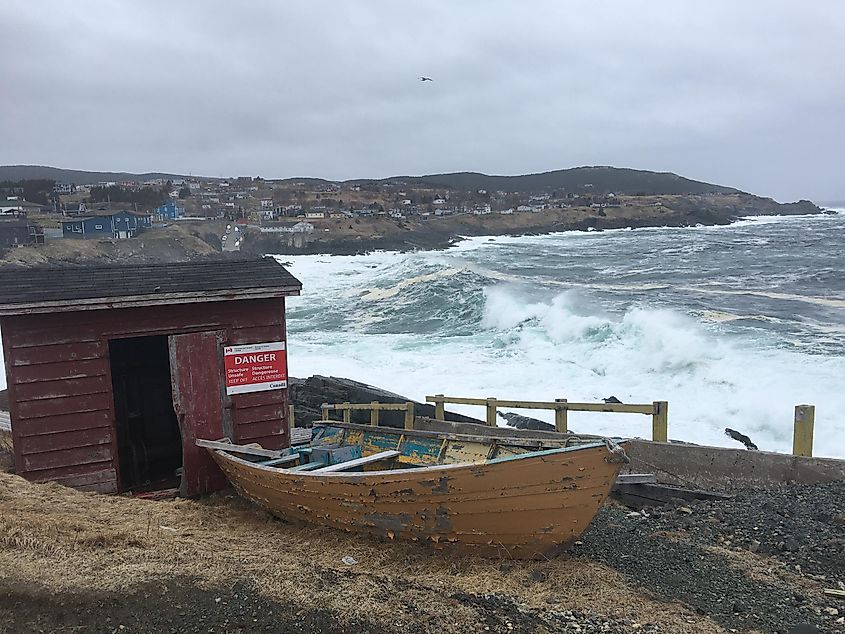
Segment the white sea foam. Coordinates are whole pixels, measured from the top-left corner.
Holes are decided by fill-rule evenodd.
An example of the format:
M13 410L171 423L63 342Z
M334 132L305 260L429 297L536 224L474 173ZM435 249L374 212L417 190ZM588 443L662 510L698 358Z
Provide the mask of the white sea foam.
M307 282L303 298L291 300L290 342L291 370L295 375L328 374L351 377L420 399L429 394L545 400L557 398L592 402L613 394L625 402L670 401L670 436L694 442L732 446L722 432L725 427L737 428L750 435L762 449L786 451L790 450L793 406L806 401L817 405L816 454L845 457L845 396L839 388L839 378L845 374L845 358L807 354L748 337L727 339L718 333L721 323L733 319L732 313L691 314L632 305L621 313L607 313L593 298L588 287L570 288L541 300L526 291L526 277L483 275L490 282L483 290L483 308L469 334L454 336L448 321L439 332L422 334L410 330L386 335L356 328L354 336L347 333L354 320L335 331L310 331L306 324L297 325L297 304L321 303L339 295L343 279L330 270L317 271L307 259L294 258L292 271ZM374 278L394 289L408 271L425 270L433 264L448 268L450 257L460 260L462 253L438 254L383 255L378 269L362 269L362 288L372 288ZM643 415L570 414L571 427L581 432L648 436L651 421ZM367 302L369 310L393 310L401 300L403 310L423 312L421 306L433 277ZM373 256L360 256L337 263L343 271L353 262L371 262ZM476 407L455 407L460 412L482 416ZM761 314L761 323L778 324L777 318ZM524 412L549 421L548 412Z

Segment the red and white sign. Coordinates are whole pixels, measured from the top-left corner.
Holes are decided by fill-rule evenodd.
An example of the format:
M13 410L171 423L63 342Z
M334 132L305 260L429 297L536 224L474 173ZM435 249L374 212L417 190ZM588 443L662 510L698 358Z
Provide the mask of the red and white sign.
M287 370L285 342L271 342L267 343L224 347L225 382L227 395L237 394L287 388Z

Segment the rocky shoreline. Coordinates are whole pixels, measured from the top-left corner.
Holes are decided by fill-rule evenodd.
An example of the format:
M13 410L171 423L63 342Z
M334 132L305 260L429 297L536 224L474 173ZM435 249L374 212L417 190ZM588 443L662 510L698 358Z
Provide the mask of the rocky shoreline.
M571 231L598 231L629 228L710 226L731 224L742 217L773 215L812 215L824 213L815 203L804 200L793 203L784 203L749 195L725 196L677 196L648 198L649 202L633 207L550 209L535 213L473 215L469 214L443 217L368 220L366 225L357 226L346 220L327 220L314 223L317 230L313 240L299 247L291 246L274 235L250 231L244 248L254 254L273 253L283 255L358 255L378 250L399 252L446 249L468 237L541 235Z
M43 265L81 265L93 262L104 264L112 262L181 262L207 258L253 256L271 253L281 255L355 255L378 251L444 250L468 237L541 235L570 231L598 231L629 228L727 225L744 216L820 214L824 211L809 201L781 204L773 200L745 194L716 196L658 196L627 203L619 207L596 208L584 207L504 214L496 213L481 215L465 214L437 217L410 216L402 219L383 216L361 219L328 219L312 221L315 230L308 240L295 246L277 233L263 233L257 225L244 225L245 238L240 252L223 253L221 237L226 229L226 221L174 224L145 233L131 240L84 240L64 239L51 241L46 244L0 251L0 265L36 266Z

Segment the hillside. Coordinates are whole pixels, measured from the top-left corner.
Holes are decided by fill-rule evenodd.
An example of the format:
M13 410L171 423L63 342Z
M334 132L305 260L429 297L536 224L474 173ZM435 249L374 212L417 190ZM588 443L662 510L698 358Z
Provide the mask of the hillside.
M535 192L547 190L564 190L568 192L588 192L596 194L661 195L739 193L738 189L688 179L672 173L601 166L593 167L582 167L518 176L492 176L479 173L465 172L449 174L437 174L418 177L401 177L386 179L386 181L401 180L411 183L445 187L452 189L516 192Z
M134 181L139 182L156 179L164 179L183 178L178 175L159 173L148 173L138 174L122 172L101 172L67 169L45 166L21 165L0 166L0 181L12 181L46 179L62 183L81 185L93 184L104 182Z
M595 167L580 167L533 174L508 176L465 172L419 176L396 176L383 179L351 179L337 184L361 184L368 183L391 184L401 187L407 185L469 191L486 190L490 191L521 192L561 191L600 194L612 193L630 195L690 195L739 193L737 189L689 179L672 173L599 166ZM89 184L107 181L142 181L159 178L171 179L185 177L180 175L157 173L138 174L111 172L91 172L40 166L0 166L0 181L16 181L24 179L49 179L64 183ZM328 184L332 181L311 177L278 179L281 183Z

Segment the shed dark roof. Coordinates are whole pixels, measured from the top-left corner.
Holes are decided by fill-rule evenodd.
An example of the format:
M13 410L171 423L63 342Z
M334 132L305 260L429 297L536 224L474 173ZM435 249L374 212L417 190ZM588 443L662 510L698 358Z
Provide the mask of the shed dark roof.
M268 257L259 259L216 260L182 263L65 267L0 267L0 315L18 314L59 310L68 311L177 303L184 303L298 295L303 285L274 259Z

